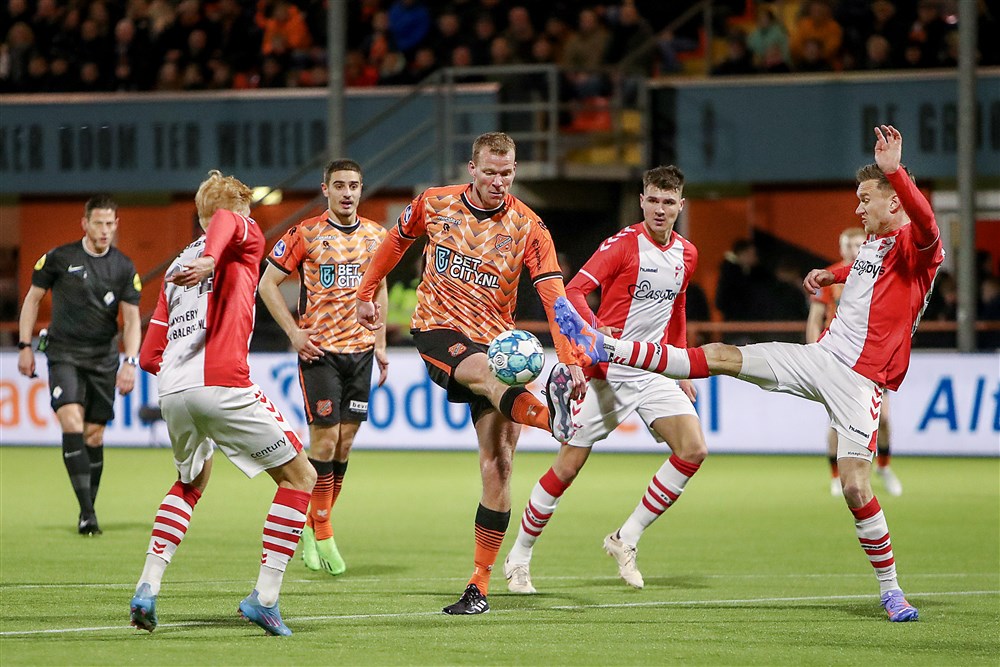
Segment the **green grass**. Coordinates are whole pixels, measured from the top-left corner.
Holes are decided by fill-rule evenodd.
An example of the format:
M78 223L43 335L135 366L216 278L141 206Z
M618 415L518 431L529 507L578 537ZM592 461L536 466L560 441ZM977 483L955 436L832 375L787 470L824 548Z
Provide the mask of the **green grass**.
M647 584L641 592L625 587L600 545L604 535L619 525L634 506L663 456L596 454L571 489L535 551L532 571L538 596L508 595L498 562L487 616L463 618L443 616L439 608L456 600L471 571L474 514L479 495L478 464L474 453L355 452L335 517L339 545L350 569L337 579L305 570L299 558L288 568L281 600L284 618L295 634L289 639L271 638L236 617L236 606L256 580L262 520L274 491L266 475L249 482L221 457L188 534L166 576L158 602L160 626L151 636L128 627L127 605L142 565L154 509L174 478L169 450L109 450L98 509L105 535L90 540L75 535L76 509L57 449L0 448L0 661L3 665L402 664L424 665L739 664L997 665L1000 642L1000 460L896 459L894 466L906 488L902 498L883 497L903 586L922 616L918 623L890 624L877 602L877 586L842 501L829 497L824 457L710 457L679 503L644 535L638 560ZM550 454L521 454L516 459L513 517L501 560L509 547L530 488L551 462Z

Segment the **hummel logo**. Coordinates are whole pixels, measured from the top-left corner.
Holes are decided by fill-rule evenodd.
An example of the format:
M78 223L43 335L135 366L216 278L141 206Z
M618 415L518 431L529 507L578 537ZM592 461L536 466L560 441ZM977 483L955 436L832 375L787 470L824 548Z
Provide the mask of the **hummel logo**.
M324 509L325 510L317 510L317 514L321 517L325 517L329 515L329 511Z
M166 545L165 543L161 543L154 540L152 550L155 555L162 555L165 549Z
M73 272L77 272L85 268L81 265L70 265L68 268L68 272L73 273Z

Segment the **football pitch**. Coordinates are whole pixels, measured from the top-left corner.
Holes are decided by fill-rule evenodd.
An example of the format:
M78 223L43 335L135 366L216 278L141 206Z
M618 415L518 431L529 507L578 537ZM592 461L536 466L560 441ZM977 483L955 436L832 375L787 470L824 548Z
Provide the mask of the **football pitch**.
M76 506L56 447L0 449L0 662L4 665L469 665L696 664L719 665L996 665L1000 651L1000 460L895 458L905 494L893 499L873 481L888 520L902 586L921 615L917 623L891 624L878 603L876 582L842 500L829 496L825 457L710 456L677 504L649 529L640 543L638 563L646 581L645 590L629 590L600 546L603 538L629 515L664 456L594 454L536 547L531 571L539 595L509 595L501 570L530 489L551 462L552 454L522 454L515 459L512 521L490 589L491 613L473 617L448 617L439 611L458 598L472 570L473 518L479 496L478 459L474 453L355 451L334 516L337 541L349 570L337 578L304 569L298 554L286 573L280 608L293 637L270 637L236 617L236 605L252 588L258 569L262 522L275 488L266 474L249 482L219 454L212 480L192 519L191 527L165 577L157 605L160 625L152 635L128 627L128 603L142 565L155 509L175 477L168 449L107 449L98 508L104 535L86 539L75 534Z

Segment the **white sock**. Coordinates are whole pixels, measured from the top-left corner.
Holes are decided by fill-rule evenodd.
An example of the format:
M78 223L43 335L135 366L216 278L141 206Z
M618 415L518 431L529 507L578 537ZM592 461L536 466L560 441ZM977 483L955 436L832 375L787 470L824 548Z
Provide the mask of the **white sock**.
M258 599L261 605L268 607L272 607L277 603L283 579L284 571L272 568L265 565L261 565L257 581L255 588L258 593Z
M153 596L158 595L161 585L163 575L168 564L168 562L162 558L148 553L145 560L144 568L135 589L137 589L144 583L149 584Z

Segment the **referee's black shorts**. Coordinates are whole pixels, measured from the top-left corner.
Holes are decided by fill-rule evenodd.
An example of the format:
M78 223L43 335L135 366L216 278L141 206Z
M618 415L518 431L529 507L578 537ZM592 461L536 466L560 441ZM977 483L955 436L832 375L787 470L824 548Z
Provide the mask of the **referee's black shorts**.
M84 409L84 422L103 425L112 420L114 416L113 410L117 367L95 369L86 365L76 365L71 362L50 360L48 364L48 374L51 408L55 411L68 404L81 404Z

